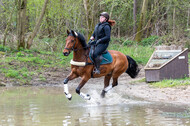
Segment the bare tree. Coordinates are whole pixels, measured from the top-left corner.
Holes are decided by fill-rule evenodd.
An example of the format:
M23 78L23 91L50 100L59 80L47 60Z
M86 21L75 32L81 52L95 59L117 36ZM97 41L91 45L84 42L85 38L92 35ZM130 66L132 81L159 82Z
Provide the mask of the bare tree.
M136 25L137 19L136 18L137 4L137 0L134 0L133 7L133 20L134 22L133 29L134 39L135 37L136 29Z
M37 22L33 31L30 35L27 41L27 49L30 49L31 46L34 38L36 35L40 27L40 25L44 16L47 5L49 0L45 0L44 5L41 12L40 16Z
M85 11L86 22L87 28L87 39L89 39L92 34L95 24L94 26L94 16L97 15L93 13L95 8L94 8L96 1L97 0L92 1L88 0L83 0L83 3ZM93 2L95 3L92 3Z
M187 23L187 28L189 28L189 24L190 14L190 8L189 6L188 10Z
M18 9L17 24L17 38L18 44L17 48L19 49L22 48L20 47L25 48L25 26L26 16L26 12L27 0L18 0L17 3L18 1L17 6L18 4Z
M138 26L137 33L135 39L135 40L139 42L140 41L142 40L142 34L144 30L143 29L144 24L145 26L146 15L148 3L148 0L143 0L142 11L141 9L140 20Z
M12 20L12 16L15 10L14 8L11 13L8 21L7 24L4 34L3 42L3 46L7 45L6 44L6 39L9 28Z

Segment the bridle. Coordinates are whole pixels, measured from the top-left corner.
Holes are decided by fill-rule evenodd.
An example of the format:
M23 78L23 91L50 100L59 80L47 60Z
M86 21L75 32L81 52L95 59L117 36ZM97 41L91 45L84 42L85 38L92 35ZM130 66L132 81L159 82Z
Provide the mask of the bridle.
M85 51L85 55L84 53L85 57L85 58L87 65L92 65L92 63L87 63L89 56L88 54L90 50L90 47L88 46L80 48L75 49L74 47L75 47L77 40L76 42L76 37L74 40L74 43L72 47L70 48L64 48L69 51L69 53L72 51L76 52L76 51L84 49L87 49L89 51Z
M77 51L79 49L74 49L76 43L76 39L75 38L73 46L70 48L64 48L69 51L69 53L72 51Z
M70 48L64 48L69 51L69 53L72 51L76 51L87 48L89 47L83 47L78 49L74 49L74 48L76 44L76 38L75 38L73 46Z

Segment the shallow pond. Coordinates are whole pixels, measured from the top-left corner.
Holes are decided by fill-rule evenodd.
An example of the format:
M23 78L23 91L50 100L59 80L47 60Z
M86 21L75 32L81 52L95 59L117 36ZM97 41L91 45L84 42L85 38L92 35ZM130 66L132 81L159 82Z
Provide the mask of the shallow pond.
M96 91L91 92L92 94L92 99L89 101L85 101L73 92L73 96L72 101L68 101L65 97L63 91L63 87L59 86L51 87L45 86L47 87L0 87L0 126L122 126L126 125L135 126L180 126L190 126L190 109L182 106L167 105L163 104L153 103L145 101L138 99L132 99L127 96L120 96L113 92L109 92L106 98L101 99Z

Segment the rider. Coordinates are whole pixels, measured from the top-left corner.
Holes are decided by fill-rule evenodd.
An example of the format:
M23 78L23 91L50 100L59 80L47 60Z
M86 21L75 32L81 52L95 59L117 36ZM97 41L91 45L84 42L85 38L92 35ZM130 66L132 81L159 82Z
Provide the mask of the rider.
M100 21L95 27L95 29L90 39L89 43L90 45L92 41L93 41L97 42L95 43L96 45L95 50L93 54L94 64L95 62L95 68L96 68L94 72L94 73L99 74L100 74L100 69L99 71L100 65L100 61L101 63L100 56L107 48L109 44L111 32L111 26L115 25L115 21L113 20L109 20L109 14L106 12L102 12L100 15L99 21Z

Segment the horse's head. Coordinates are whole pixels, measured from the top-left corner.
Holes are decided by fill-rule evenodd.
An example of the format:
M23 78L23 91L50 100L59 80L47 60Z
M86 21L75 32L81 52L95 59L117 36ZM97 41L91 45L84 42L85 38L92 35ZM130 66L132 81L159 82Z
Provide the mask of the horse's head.
M77 38L78 34L72 30L71 31L71 32L67 30L67 33L68 35L66 39L66 43L65 47L63 51L64 56L68 56L72 50L73 51L77 46L78 42Z

